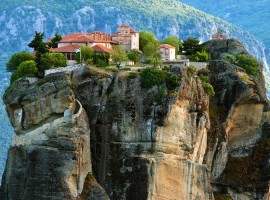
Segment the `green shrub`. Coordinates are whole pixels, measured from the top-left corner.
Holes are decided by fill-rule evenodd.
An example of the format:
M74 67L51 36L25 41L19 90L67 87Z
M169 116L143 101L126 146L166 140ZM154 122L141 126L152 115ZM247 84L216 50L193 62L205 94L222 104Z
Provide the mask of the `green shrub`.
M257 76L259 71L259 67L260 63L254 58L245 54L238 54L235 56L230 54L223 58L231 63L236 65L242 68L246 71L247 74L252 75L256 77Z
M250 75L256 76L258 75L258 71L259 63L255 58L247 56L248 55L243 54L240 54L236 55L236 64L240 67L244 69L245 69L246 72Z
M107 65L106 61L102 60L97 60L96 67L101 68L108 66Z
M224 59L225 60L233 64L235 64L236 60L235 56L234 56L230 54L229 54L225 56Z
M6 65L6 70L9 71L16 71L18 67L22 62L30 60L34 60L34 58L29 52L23 51L24 52L20 52L14 53Z
M179 86L180 82L180 80L178 76L174 74L168 74L166 77L166 85L169 90L172 90Z
M86 61L86 65L93 65L93 58L88 58Z
M93 49L91 47L87 46L81 46L80 49L81 52L76 53L75 58L75 60L79 63L84 60L87 61L85 60L89 59L93 58L95 53Z
M198 75L202 75L200 74L207 76L208 76L209 72L210 72L208 68L205 68L198 70Z
M116 67L114 66L108 66L104 68L106 69L104 70L116 72L120 70Z
M130 72L128 76L129 79L133 79L137 77L137 73L135 72Z
M203 82L203 87L204 91L212 96L216 95L215 94L213 86L209 83Z
M163 84L164 84L165 80L163 72L161 70L151 67L147 68L146 68L140 73L141 79L141 84L142 88L146 88L148 89L156 85L159 86Z
M10 85L12 85L13 82L18 79L24 77L35 77L37 76L38 68L37 69L35 61L25 61L21 63L18 67L16 72L11 75L10 81Z
M191 56L191 57L193 61L202 62L207 62L211 60L211 57L209 53L208 53L204 50L200 51L202 52L197 52Z
M208 76L206 76L202 74L200 74L199 77L202 82L204 91L212 96L216 95L215 94L213 86L209 83L209 79Z
M67 58L61 53L56 53L50 52L48 53L42 54L40 57L40 67L39 67L41 70L45 70L54 68L65 67L67 66Z
M152 63L152 59L148 59L150 58L146 59L144 63L147 64L151 64Z
M140 57L139 53L135 50L131 50L127 55L129 60L134 61L135 65L136 64L140 61Z
M202 80L204 82L209 83L209 81L208 77L202 74L199 75L200 80Z
M171 67L169 66L165 66L161 69L164 71L169 72Z
M35 77L37 75L38 69L36 66L36 65L35 61L24 61L24 62L20 64L16 72L16 73L18 77L18 78L25 77Z

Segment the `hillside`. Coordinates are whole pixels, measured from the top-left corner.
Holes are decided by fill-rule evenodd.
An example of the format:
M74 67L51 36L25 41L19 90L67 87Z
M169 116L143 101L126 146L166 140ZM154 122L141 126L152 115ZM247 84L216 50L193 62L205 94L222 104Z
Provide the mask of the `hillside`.
M114 32L120 23L127 23L138 30L147 30L155 32L156 36L161 39L168 35L177 35L184 39L189 36L199 37L203 41L208 40L217 29L219 27L223 28L228 35L237 38L245 43L249 50L257 56L262 57L261 53L262 44L254 39L251 35L222 20L211 16L179 2L175 0L145 1L110 0L104 1L92 1L86 0L78 2L74 0L63 3L63 1L48 1L44 2L40 0L33 2L28 0L16 1L5 0L4 6L0 8L0 24L1 32L0 36L1 51L1 55L8 57L11 52L25 49L33 35L35 30L45 32L45 37L51 37L56 30L63 34L74 32L87 32L95 30L100 30L108 32Z
M184 4L180 3L176 0L161 0L157 1L151 0L142 1L136 0L98 0L100 1L84 0L79 1L75 0L50 0L46 1L40 0L3 0L0 9L0 43L1 47L0 52L0 76L4 75L4 64L11 54L17 51L28 50L27 45L33 36L35 31L40 31L45 33L45 37L51 37L57 31L62 34L77 32L90 32L95 30L99 30L111 33L116 31L119 24L124 23L130 24L135 30L144 30L153 31L158 38L161 39L169 35L176 35L184 39L190 36L198 37L203 41L208 40L217 30L221 26L230 37L234 37L243 42L247 49L267 66L265 61L264 48L263 44L246 32L220 19L204 13ZM1 124L4 129L0 129L1 133L1 137L5 137L1 142L8 146L12 132L8 125L4 109L1 103L0 110L0 114L4 119ZM4 90L8 83L8 79L0 79L0 96L2 96ZM5 152L1 150L0 158L4 164L5 156ZM0 163L0 172L3 167Z
M211 0L206 1L194 0L179 0L182 2L201 10L205 12L221 18L229 22L234 24L243 29L248 31L254 35L265 43L267 47L269 53L270 45L270 27L269 23L270 15L269 8L270 4L270 0L242 0L238 1L228 0L217 1Z

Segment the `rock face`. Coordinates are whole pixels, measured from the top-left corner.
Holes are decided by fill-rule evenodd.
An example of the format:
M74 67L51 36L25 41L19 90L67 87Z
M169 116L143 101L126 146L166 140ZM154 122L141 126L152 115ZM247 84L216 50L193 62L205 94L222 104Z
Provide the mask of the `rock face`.
M90 67L83 67L67 72L48 74L43 80L23 79L16 81L4 98L8 114L16 133L12 146L9 151L7 164L0 191L1 199L74 199L81 200L90 199L135 200L142 199L156 200L175 199L180 200L211 199L267 199L269 187L269 134L270 118L269 105L265 95L264 81L261 71L256 78L248 76L244 70L221 59L223 54L235 52L248 53L236 40L216 41L209 42L207 47L215 60L209 63L209 72L202 70L197 73L207 73L215 89L216 96L210 98L203 88L203 83L195 72L189 68L172 67L169 72L180 77L180 85L173 91L163 91L164 86L155 86L149 89L142 88L139 75L131 79L128 71L110 72Z
M31 79L18 80L11 89L10 93L6 97L8 115L17 134L13 140L12 146L9 150L6 168L3 178L1 191L0 195L2 199L57 199L61 200L66 199L74 199L82 192L87 174L91 174L90 132L88 118L80 103L75 101L75 97L71 88L71 83L64 74L48 76L43 80L39 81ZM57 76L57 81L51 81L56 79ZM102 193L101 189L98 190Z
M209 40L217 31L220 28L230 37L238 38L253 55L264 63L265 70L270 74L266 60L266 56L264 52L265 47L261 42L246 32L223 21L179 2L179 0L170 0L170 4L167 0L161 0L153 2L153 0L108 0L104 1L74 0L69 0L67 4L60 0L45 4L43 0L36 0L30 4L29 1L11 0L2 0L6 2L0 8L0 43L1 47L0 52L0 97L4 94L5 89L9 84L9 79L10 75L6 73L4 67L10 56L15 52L26 50L28 44L32 39L35 31L45 33L44 39L52 37L56 31L62 35L78 32L90 32L98 30L109 33L114 33L119 25L123 23L131 25L135 30L139 31L143 30L152 31L158 39L162 40L169 35L173 35L185 39L190 36L198 37L202 42ZM7 117L4 110L4 106L0 106L0 114L1 122L6 126L0 126L0 132L5 133L0 136L1 141L10 141L10 137L13 133L11 127L7 125ZM2 173L3 165L5 158L4 151L8 146L6 143L6 147L0 150L0 174ZM270 81L269 81L268 88L270 88Z
M248 76L242 69L225 61L220 60L224 55L229 54L247 53L239 42L231 38L231 40L214 40L209 42L206 46L211 53L212 57L217 60L209 63L210 79L215 89L216 95L210 102L210 110L211 128L208 134L208 149L206 159L207 164L212 170L212 179L215 197L219 199L230 197L233 199L269 199L269 190L269 169L267 168L269 159L268 148L266 144L268 140L269 112L269 103L265 95L264 80L261 71L256 78Z

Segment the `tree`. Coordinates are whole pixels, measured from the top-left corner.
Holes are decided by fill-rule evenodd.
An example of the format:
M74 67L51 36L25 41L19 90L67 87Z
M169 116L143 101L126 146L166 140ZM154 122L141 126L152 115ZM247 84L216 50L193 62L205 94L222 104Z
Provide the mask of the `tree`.
M155 66L159 66L157 65L161 64L161 54L159 50L159 41L155 38L154 34L150 32L149 32L144 31L140 32L140 37L139 41L140 49L144 54L147 58L146 62Z
M33 39L28 45L30 47L34 49L36 57L35 56L36 65L37 63L38 73L38 77L42 78L44 75L44 70L40 63L41 59L41 55L46 53L49 52L49 48L47 44L43 41L44 33L36 32L35 31L35 35Z
M18 67L22 62L30 60L34 60L34 56L33 56L28 52L24 51L22 52L18 52L12 55L12 56L6 65L6 70L10 72L12 72L16 71Z
M49 51L48 48L48 44L43 41L44 33L39 32L35 32L35 34L34 39L27 45L32 48L33 48L37 55L39 54L43 54L48 52Z
M177 36L168 36L168 37L162 40L161 43L164 44L168 44L174 46L176 49L176 54L182 46L182 44L181 39L176 37Z
M117 67L120 68L121 62L126 61L128 61L128 58L124 48L120 45L118 45L114 47L111 56L112 54L112 59L116 64Z
M93 49L91 47L87 46L81 46L80 49L81 52L77 53L75 57L75 59L77 62L81 62L81 60L87 61L89 59L93 59L94 57L94 53L95 53ZM81 59L80 57L81 55Z
M151 55L150 59L150 63L153 64L153 67L156 67L162 64L161 57L161 53L158 49Z
M109 61L110 55L108 53L100 52L94 52L93 62L95 65L99 65L100 67L100 63L102 63L103 66L105 64L106 67L109 63ZM102 62L100 62L101 60Z
M54 68L64 67L67 66L67 60L65 56L61 53L56 53L50 52L48 53L42 54L40 60L40 69L45 70L49 69Z
M133 61L136 65L140 60L140 56L138 52L134 50L131 50L127 55L129 60Z
M197 51L201 51L202 49L202 48L199 43L201 42L196 38L191 37L187 38L185 41L184 39L183 46L183 50L184 50L186 55L191 55L196 53Z
M199 53L199 51L192 55L192 60L199 62L207 62L211 60L211 57L209 53L208 53L204 50L200 51Z
M56 32L54 36L51 40L52 41L48 43L48 46L51 48L57 48L58 44L58 42L62 40L62 36L58 33Z
M149 56L156 52L156 48L157 50L159 46L159 42L156 39L153 33L151 32L141 31L140 34L139 43L140 49L145 55Z

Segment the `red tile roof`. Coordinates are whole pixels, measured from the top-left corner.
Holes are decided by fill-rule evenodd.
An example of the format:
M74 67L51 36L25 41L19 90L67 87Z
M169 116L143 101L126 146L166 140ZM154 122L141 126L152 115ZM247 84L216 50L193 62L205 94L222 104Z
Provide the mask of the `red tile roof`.
M50 51L57 52L75 52L78 48L79 50L80 46L75 44L73 45L69 45L61 47L55 48L51 48Z
M167 48L171 49L175 49L175 47L171 45L167 44L161 44L159 48L165 48L169 49Z
M96 32L88 33L78 33L67 35L62 37L62 40L58 43L65 43L72 42L83 43L100 42L105 42L109 43L112 42L111 39L111 35L106 33L106 34L99 31L94 31Z
M110 54L112 53L112 50L102 45L96 45L92 47L96 52L102 52Z

